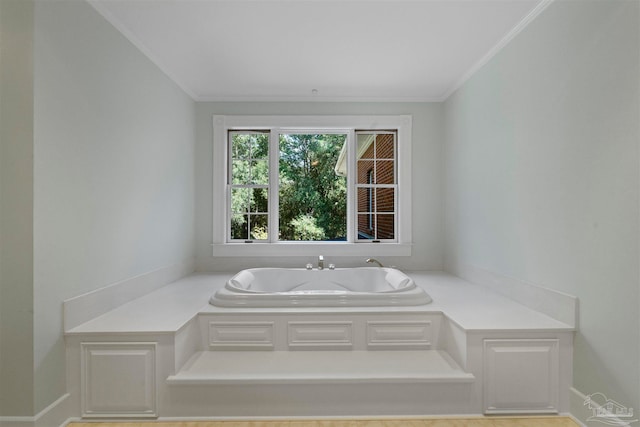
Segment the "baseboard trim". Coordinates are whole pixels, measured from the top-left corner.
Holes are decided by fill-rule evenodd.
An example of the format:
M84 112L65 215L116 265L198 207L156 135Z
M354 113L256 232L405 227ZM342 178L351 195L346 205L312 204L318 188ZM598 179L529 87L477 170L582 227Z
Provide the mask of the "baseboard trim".
M0 416L0 425L3 427L42 427L61 426L66 425L71 409L69 404L70 400L70 394L66 393L34 416L18 416L14 417L10 416Z
M449 272L467 281L490 288L494 291L532 309L545 314L573 328L578 328L578 298L552 289L539 286L520 280L500 275L475 266L458 264L453 266Z
M187 275L195 271L195 259L191 258L181 262L130 278L64 301L63 310L64 328L65 332L89 320L116 308L121 305L155 290Z

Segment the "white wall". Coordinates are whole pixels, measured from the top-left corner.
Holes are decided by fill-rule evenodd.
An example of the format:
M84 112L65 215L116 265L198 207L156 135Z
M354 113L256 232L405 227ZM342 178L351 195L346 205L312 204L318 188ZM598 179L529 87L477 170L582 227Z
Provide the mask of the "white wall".
M575 339L574 386L584 394L600 392L628 407L640 408L639 275L639 87L639 1L556 1L445 103L445 263L451 272L462 266L474 266L505 276L577 295L580 306L580 329Z
M35 410L40 410L65 393L64 351L61 303L65 299L146 273L191 260L194 256L194 187L195 103L92 8L84 1L43 1L36 3L35 34L35 109L34 216Z
M33 298L33 136L33 1L21 0L0 0L0 415L25 416L31 415L33 410Z
M408 270L436 270L442 268L442 196L441 186L442 168L441 164L442 154L442 109L439 103L287 103L283 102L259 103L255 102L223 103L197 103L197 161L196 165L197 187L196 215L197 233L197 270L202 271L233 271L248 267L271 266L287 266L302 267L313 259L309 257L265 258L249 257L227 258L212 258L212 178L213 170L212 135L214 114L241 115L377 115L411 114L413 123L412 168L412 181L413 185L412 210L413 249L411 257L379 257L385 264L398 266ZM334 263L338 266L353 265L362 265L366 256L358 257L326 258L327 262Z

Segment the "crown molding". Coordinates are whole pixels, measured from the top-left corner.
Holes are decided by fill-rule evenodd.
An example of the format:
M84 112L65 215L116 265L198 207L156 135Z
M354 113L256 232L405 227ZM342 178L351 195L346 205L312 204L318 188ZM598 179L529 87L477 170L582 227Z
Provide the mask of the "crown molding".
M352 97L348 96L342 97L329 96L325 97L321 96L200 96L195 98L196 102L334 102L338 103L343 102L377 102L400 103L418 103L441 102L441 97L381 97L371 96L373 97L357 96Z
M513 28L479 60L444 92L439 96L417 96L413 97L395 96L347 96L343 97L337 96L261 96L199 95L195 93L185 84L164 66L147 47L97 0L86 0L89 4L133 45L139 50L167 76L189 96L196 102L334 102L338 103L343 102L429 103L444 102L478 71L495 56L555 0L543 0L539 3Z
M166 75L170 80L195 101L197 101L197 96L191 91L189 87L185 84L172 73L168 69L161 61L157 59L150 49L143 43L125 26L115 17L97 0L87 0L88 4L90 5L108 22L130 42L135 47Z
M512 29L485 55L478 61L440 97L441 101L445 101L463 85L468 80L504 48L510 42L555 0L543 0L535 7Z

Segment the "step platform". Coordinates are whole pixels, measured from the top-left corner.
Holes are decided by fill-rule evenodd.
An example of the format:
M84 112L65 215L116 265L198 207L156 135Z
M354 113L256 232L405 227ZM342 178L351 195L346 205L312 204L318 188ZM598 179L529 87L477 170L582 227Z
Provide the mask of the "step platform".
M398 383L402 384L419 383L469 383L475 380L473 375L464 371L446 352L435 350L417 350L413 351L202 351L194 354L178 373L167 378L168 385L211 385L290 384L335 384Z

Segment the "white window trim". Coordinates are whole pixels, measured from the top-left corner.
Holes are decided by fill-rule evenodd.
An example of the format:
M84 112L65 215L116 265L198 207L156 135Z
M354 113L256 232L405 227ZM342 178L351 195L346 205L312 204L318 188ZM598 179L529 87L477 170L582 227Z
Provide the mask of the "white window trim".
M411 208L411 147L412 117L407 115L361 116L258 116L214 115L213 122L213 256L312 256L320 254L331 256L410 256L412 243ZM331 130L344 129L346 133L357 130L382 130L397 129L397 175L398 179L397 210L397 242L368 243L364 242L312 242L230 243L226 241L227 209L226 204L227 150L227 130L271 129L286 128L290 130L322 129ZM355 203L353 196L348 203Z

